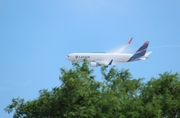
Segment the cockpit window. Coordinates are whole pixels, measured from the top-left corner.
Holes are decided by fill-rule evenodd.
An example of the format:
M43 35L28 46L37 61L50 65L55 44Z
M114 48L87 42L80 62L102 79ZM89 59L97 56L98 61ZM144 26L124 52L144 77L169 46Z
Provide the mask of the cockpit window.
M69 57L69 55L66 56Z

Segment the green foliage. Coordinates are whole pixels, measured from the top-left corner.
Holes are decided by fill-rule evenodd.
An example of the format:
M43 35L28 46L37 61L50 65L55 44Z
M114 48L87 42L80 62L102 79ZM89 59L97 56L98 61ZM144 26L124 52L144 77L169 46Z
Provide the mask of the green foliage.
M55 87L50 91L44 89L39 91L39 98L25 102L24 99L18 98L13 98L12 103L5 108L6 113L10 113L15 109L14 118L56 118L58 117L63 118L67 117L69 118L80 117L84 118L88 117L92 118L96 117L103 118L115 118L140 117L144 118L161 117L180 117L180 80L178 73L173 74L165 72L164 74L160 74L158 78L153 78L146 83L142 83L143 78L135 79L133 78L129 71L125 69L119 70L117 68L113 67L108 70L104 67L101 67L101 71L104 82L95 81L95 75L93 75L93 70L89 68L86 60L81 66L75 62L72 69L61 68L61 75L59 78L62 83L59 87Z
M160 77L156 79L154 78L153 78L145 85L143 90L140 96L144 103L145 109L146 112L143 112L150 115L148 116L159 117L174 117L172 118L179 117L180 115L180 93L179 94L180 86L180 81L179 74L177 73L173 74L166 72L163 74L159 74Z

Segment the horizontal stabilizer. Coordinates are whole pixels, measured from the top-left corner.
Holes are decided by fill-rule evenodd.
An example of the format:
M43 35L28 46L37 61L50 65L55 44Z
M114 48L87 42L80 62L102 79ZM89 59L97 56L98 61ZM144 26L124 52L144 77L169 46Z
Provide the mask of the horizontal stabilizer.
M151 51L150 51L146 53L145 56L147 57L153 52Z

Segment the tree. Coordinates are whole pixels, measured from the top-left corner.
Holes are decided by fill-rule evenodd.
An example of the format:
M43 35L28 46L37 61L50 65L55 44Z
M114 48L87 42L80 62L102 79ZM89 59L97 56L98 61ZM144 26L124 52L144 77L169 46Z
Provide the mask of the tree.
M138 95L140 91L140 88L142 84L142 78L138 79L132 79L132 75L130 74L129 70L124 69L120 70L120 71L115 68L111 68L108 73L105 68L102 68L101 71L105 81L104 83L105 87L103 91L102 90L102 94L105 94L105 96L108 96L108 99L105 97L101 98L106 100L110 99L108 102L110 105L107 107L110 108L109 106L111 106L111 110L109 114L113 113L114 115L109 116L111 117L126 117L124 118L131 117L140 117L141 115L138 110L141 110L141 100L139 100ZM112 104L113 105L115 106L112 107ZM104 105L104 103L101 104Z
M140 97L143 101L144 103L144 110L145 108L144 115L145 115L149 117L169 117L176 118L180 116L180 94L180 81L179 74L177 73L173 74L166 72L163 74L159 74L160 77L156 79L154 78L151 79L144 87L141 94L140 93Z
M86 62L81 66L75 64L73 69L67 70L63 68L61 68L61 75L62 75L59 79L62 81L62 85L60 87L56 87L52 89L52 91L45 90L40 90L40 95L37 99L30 101L24 102L24 99L17 98L12 100L12 104L6 107L5 109L9 114L15 108L15 112L14 117L20 118L21 117L39 118L46 117L44 118L65 117L92 117L95 115L96 109L94 105L98 100L99 100L101 83L94 80L94 76L92 76L92 70L88 68L88 66Z
M50 91L44 89L39 91L39 97L36 99L30 101L26 101L21 98L13 98L12 103L5 108L5 112L11 113L14 108L15 111L14 118L50 118L59 117L63 118L66 117L71 118L81 117L85 118L87 117L94 118L92 117L107 118L111 117L115 118L140 117L145 117L143 118L152 117L176 117L180 116L179 112L180 110L180 92L180 81L178 72L174 74L168 73L160 74L160 77L156 79L152 78L151 80L146 83L142 83L143 78L134 79L130 73L127 69L118 70L117 68L113 67L108 70L104 66L101 69L103 80L102 82L95 80L95 75L93 75L93 70L89 68L89 67L86 61L80 66L79 64L75 63L72 69L61 68L61 75L59 78L62 83L59 87L55 87Z

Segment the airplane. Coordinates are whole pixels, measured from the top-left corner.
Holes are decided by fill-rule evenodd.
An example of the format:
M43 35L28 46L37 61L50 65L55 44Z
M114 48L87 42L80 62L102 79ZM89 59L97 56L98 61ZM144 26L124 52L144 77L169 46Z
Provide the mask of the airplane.
M146 60L148 57L152 52L153 51L150 51L146 53L147 47L148 49L149 41L147 41L133 54L126 53L122 53L122 52L125 48L131 44L133 38L131 38L126 45L123 46L111 52L105 53L98 52L88 53L72 53L66 56L66 59L72 62L72 63L83 62L86 58L87 62L89 62L91 67L103 66L103 65L107 67L110 65L114 64L112 63L127 62L132 62L142 60Z

